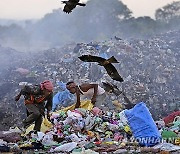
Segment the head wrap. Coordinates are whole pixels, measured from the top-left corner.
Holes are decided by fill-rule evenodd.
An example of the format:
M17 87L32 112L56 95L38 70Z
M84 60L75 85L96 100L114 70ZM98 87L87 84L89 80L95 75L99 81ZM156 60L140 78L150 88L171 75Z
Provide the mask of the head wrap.
M49 91L53 91L53 85L51 81L47 80L46 80L41 83L40 84L41 90L44 90L45 89Z

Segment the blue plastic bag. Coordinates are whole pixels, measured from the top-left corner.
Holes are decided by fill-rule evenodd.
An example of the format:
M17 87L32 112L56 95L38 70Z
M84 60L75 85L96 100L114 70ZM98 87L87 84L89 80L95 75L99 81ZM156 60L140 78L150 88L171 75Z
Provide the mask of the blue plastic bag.
M59 80L58 85L61 91L63 91L67 89L66 87L66 83L64 83L60 81Z
M74 95L70 93L68 89L66 88L66 84L62 82L59 82L58 84L60 88L61 92L60 90L53 98L53 102L52 109L53 113L59 105L66 107L73 104L74 102Z
M125 110L125 114L128 120L128 123L130 127L134 137L135 137L136 141L138 141L141 146L153 146L157 144L161 141L161 137L160 132L159 132L157 127L149 111L145 104L146 103L141 102L136 105L131 109L127 110Z

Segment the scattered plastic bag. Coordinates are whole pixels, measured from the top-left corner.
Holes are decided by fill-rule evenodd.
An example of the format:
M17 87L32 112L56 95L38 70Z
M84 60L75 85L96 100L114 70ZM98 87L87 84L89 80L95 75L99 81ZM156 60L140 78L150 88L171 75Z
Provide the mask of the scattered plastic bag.
M72 152L72 154L99 154L99 153L94 151L90 149L84 150L86 149L82 149L82 151L80 152Z
M83 102L82 100L79 108L83 108L88 110L92 110L93 106L93 105L90 100L83 100ZM75 109L75 104L72 105L61 110L67 112L68 110L72 110L71 111ZM58 111L55 112L58 113Z
M69 152L73 150L75 147L76 149L77 143L75 142L69 142L71 143L67 143L57 147L54 149L54 152Z
M175 151L180 150L180 146L177 146L170 143L162 143L157 145L156 145L152 148L157 149L161 148L160 149L162 150L167 151Z

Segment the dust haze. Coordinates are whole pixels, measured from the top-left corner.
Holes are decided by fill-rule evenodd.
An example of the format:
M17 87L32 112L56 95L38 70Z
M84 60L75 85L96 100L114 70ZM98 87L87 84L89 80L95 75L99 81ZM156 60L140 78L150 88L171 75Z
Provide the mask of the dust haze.
M61 8L55 10L51 13L45 15L42 19L38 20L26 20L22 21L8 20L0 20L0 44L4 47L10 47L19 51L24 52L35 52L49 48L56 47L75 42L86 42L104 40L109 40L115 36L119 37L123 39L140 38L147 38L154 35L171 30L177 30L180 22L180 18L178 13L180 2L174 2L157 10L155 15L156 19L153 19L147 16L137 18L133 17L133 12L124 4L120 1L116 0L111 1L107 0L101 1L92 0L88 1L86 7L76 7L71 14L67 14L63 12ZM176 11L173 10L173 6L177 7Z

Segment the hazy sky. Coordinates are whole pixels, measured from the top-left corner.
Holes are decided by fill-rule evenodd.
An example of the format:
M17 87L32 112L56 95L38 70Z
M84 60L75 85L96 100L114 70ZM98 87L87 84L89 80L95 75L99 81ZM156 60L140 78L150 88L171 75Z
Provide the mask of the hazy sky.
M57 9L61 7L62 6L61 1L62 0L0 0L0 18L7 19L26 19L39 18L43 17L46 13L48 13L52 12L53 9ZM153 19L154 17L154 13L156 9L161 7L165 5L174 1L176 0L122 0L123 3L127 5L129 9L133 11L135 17L142 16L151 16ZM83 1L88 1L86 0L80 0ZM100 0L102 1L104 0Z

